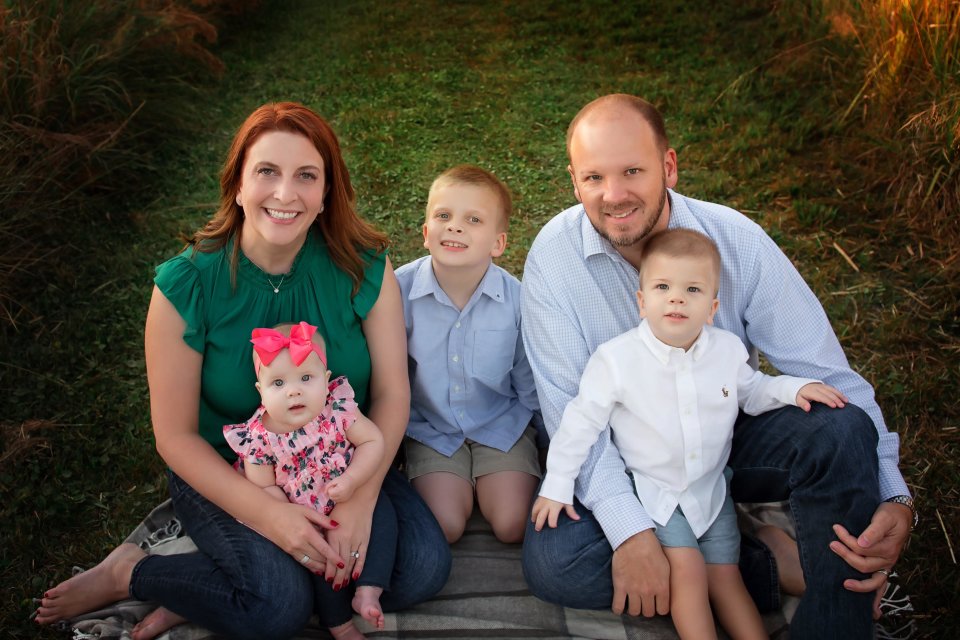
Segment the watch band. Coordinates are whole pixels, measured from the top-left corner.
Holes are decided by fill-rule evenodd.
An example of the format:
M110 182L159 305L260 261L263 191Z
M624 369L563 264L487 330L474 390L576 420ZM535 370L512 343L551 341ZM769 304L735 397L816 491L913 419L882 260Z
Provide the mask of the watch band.
M907 495L898 495L887 499L883 502L888 502L900 504L907 506L911 510L913 518L911 527L911 531L915 529L919 520L918 513L916 509L914 499Z

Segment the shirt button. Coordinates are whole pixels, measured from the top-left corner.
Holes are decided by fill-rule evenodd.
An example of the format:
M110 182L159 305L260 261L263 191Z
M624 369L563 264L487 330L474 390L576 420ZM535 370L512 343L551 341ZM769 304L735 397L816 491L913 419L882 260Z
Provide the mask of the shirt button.
M454 328L460 328L461 326L461 322L457 321L454 326L456 327Z
M698 459L697 458L697 454L696 453L693 453L689 454L689 459L694 460Z
M459 357L458 355L454 355L452 358L453 363L454 362L458 362L459 361Z
M462 418L464 417L464 413L463 411L459 411L458 414L459 417Z
M454 388L454 392L459 392L460 390L460 389L459 385L455 385Z

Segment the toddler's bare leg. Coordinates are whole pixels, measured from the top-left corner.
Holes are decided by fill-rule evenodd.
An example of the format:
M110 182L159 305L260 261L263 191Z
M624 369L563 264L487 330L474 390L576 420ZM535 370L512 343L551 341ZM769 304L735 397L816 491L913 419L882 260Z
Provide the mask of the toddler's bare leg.
M538 483L537 478L527 473L519 471L502 471L478 477L476 481L477 500L482 514L491 525L495 536L503 543L518 543L522 541L531 509L532 498Z
M744 584L738 566L734 564L706 564L710 600L725 631L735 640L766 640L768 637L757 609Z
M662 547L670 566L670 605L673 622L681 639L717 639L716 628L710 606L707 583L707 569L699 549L687 547Z
M382 587L368 586L357 586L352 603L353 610L360 615L375 627L379 629L384 629L384 617L379 598L383 591Z
M411 481L414 487L428 505L443 530L448 543L454 543L462 536L466 523L473 509L473 487L471 483L455 474L447 472L433 472L415 478Z
M790 595L801 596L805 591L805 583L799 557L797 542L783 530L777 527L767 525L759 528L755 535L765 544L769 547L776 561L779 582L782 590Z

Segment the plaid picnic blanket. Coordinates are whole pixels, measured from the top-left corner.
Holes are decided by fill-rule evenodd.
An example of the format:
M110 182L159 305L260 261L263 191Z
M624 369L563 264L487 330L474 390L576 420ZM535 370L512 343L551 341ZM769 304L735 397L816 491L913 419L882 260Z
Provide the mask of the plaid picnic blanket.
M359 616L354 619L358 627L371 639L399 639L428 638L432 640L487 638L502 640L527 640L531 638L550 640L588 639L593 640L672 640L677 637L669 617L647 619L616 615L609 611L597 611L566 608L539 600L530 593L522 575L519 545L506 545L497 541L485 521L475 512L461 541L452 546L453 566L449 582L434 599L405 611L385 615L385 629L372 629ZM127 600L71 620L75 639L117 640L127 638L134 625L157 605L151 603ZM139 544L147 553L172 554L194 550L194 545L181 529L169 500L154 509L125 541ZM203 640L217 638L214 634L191 623L175 627L161 636L161 640ZM764 615L764 625L772 638L787 638L787 623L781 612ZM331 638L325 628L319 627L314 619L297 638Z

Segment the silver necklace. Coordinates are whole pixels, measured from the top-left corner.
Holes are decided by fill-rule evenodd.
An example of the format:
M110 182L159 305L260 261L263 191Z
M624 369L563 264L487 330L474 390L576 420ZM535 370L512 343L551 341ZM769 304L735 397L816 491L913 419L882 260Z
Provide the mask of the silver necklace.
M284 281L286 274L283 274L279 283L275 285L266 272L263 272L268 282L273 289L274 294L278 294L281 287Z
M272 288L274 293L277 295L284 282L287 273L282 274L279 283L274 283L269 274L258 265L251 261L252 264L262 273L269 284Z

